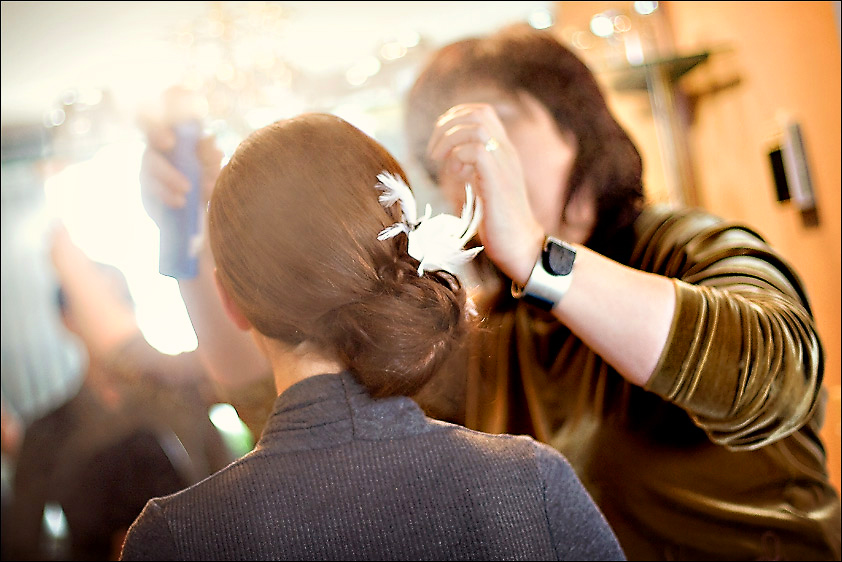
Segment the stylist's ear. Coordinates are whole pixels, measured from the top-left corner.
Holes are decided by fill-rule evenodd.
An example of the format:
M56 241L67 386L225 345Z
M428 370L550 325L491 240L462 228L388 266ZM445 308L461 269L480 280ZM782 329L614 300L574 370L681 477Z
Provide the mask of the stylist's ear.
M252 327L250 323L230 296L221 283L219 277L218 270L214 269L214 278L216 287L224 308L228 316L239 329L246 331Z

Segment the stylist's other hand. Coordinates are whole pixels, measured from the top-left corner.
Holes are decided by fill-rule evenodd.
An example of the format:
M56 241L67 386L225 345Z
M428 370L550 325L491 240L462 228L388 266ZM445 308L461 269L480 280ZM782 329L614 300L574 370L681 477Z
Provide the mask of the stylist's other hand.
M511 142L495 108L488 104L462 104L453 107L439 117L428 144L428 155L439 167L439 183L446 196L458 210L464 201L464 183L472 183L483 204L483 218L478 231L488 257L506 274L517 283L525 284L543 244L544 230L535 218L529 203L520 157Z
M152 107L145 108L139 115L139 126L145 133L147 145L142 158L139 177L143 204L146 212L158 224L164 207L179 208L185 205L191 182L170 162L167 156L174 148L176 139L172 126L182 120L202 117L202 104L200 96L192 92L178 88L172 88L163 94L161 100ZM197 145L197 153L201 166L201 202L203 206L209 199L219 172L223 153L217 146L215 136L207 135L201 138Z

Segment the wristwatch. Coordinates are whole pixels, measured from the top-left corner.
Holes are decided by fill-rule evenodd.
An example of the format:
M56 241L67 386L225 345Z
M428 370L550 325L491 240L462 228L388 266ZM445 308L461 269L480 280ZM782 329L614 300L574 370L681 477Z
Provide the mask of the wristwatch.
M512 295L541 308L548 311L552 310L564 296L569 289L572 279L573 266L576 258L576 250L569 244L550 236L545 236L542 252L535 264L526 285L521 287L513 281L511 289Z

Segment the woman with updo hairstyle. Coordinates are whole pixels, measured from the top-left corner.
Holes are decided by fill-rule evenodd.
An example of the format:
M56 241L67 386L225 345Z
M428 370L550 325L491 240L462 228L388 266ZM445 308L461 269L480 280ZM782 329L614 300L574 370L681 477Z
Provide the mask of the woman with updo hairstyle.
M400 164L376 141L338 116L310 113L265 126L243 141L218 177L209 206L208 225L220 297L234 324L249 332L272 367L278 399L254 450L203 482L169 496L150 500L127 534L122 560L624 560L624 555L611 528L562 454L530 437L486 434L429 418L411 397L440 370L471 328L472 318L461 283L447 263L416 253L423 229L406 208L415 203ZM384 200L392 187L400 197Z
M455 277L444 271L417 276L418 263L406 253L406 236L380 242L375 234L399 218L379 204L375 187L377 175L383 171L406 178L396 160L382 147L350 125L330 115L312 116L269 126L250 137L220 174L210 207L210 240L217 266L217 279L244 316L261 334L293 346L306 342L319 346L353 372L375 397L417 392L466 330L465 294ZM314 159L314 152L328 157Z

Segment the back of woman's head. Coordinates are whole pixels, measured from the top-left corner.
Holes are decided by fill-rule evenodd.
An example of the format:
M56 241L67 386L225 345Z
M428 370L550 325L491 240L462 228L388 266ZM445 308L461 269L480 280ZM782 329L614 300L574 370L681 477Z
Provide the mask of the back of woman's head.
M435 165L425 156L426 147L437 117L454 104L460 93L473 88L491 87L517 100L520 94L528 94L546 107L562 133L572 133L577 143L577 155L569 179L565 205L582 189L590 189L596 200L598 221L594 231L603 235L632 221L643 195L641 159L637 148L610 112L594 75L577 56L558 41L549 30L536 30L525 24L514 24L486 37L465 39L446 46L435 53L422 70L408 95L405 118L410 152L423 164L432 178L436 178Z
M209 208L209 235L219 280L249 322L261 333L292 346L307 341L338 357L375 396L413 393L431 377L466 330L465 293L456 279L446 272L416 273L419 262L407 254L407 236L380 241L377 233L400 218L398 204L386 209L378 202L377 175L384 171L405 179L404 171L384 147L355 127L336 116L312 113L281 121L258 130L242 142L218 178Z

